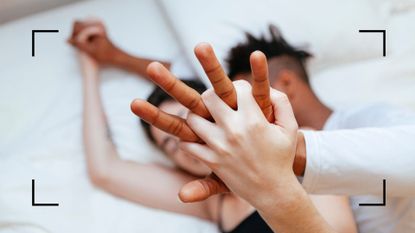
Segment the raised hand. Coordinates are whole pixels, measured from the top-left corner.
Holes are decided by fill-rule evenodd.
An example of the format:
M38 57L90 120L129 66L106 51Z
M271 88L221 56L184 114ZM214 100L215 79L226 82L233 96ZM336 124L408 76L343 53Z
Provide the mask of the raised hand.
M148 75L152 81L163 89L176 100L196 114L206 119L211 119L211 115L207 110L199 94L179 80L159 63L153 63L148 66L147 71ZM189 128L184 119L165 113L149 103L142 100L134 100L131 105L131 108L134 113L150 124L166 132L175 135L184 141L197 142L203 141ZM216 94L229 106L234 110L237 106L237 99L236 92L232 83L224 71L216 57L212 48L209 44L201 43L195 49L195 54L206 73L211 83ZM266 58L262 52L257 51L252 54L250 59L253 77L252 89L252 93L256 101L269 121L273 121L273 113L270 98L270 88L268 78L268 70ZM191 202L203 200L212 195L229 190L217 176L212 175L205 178L191 182L183 187L179 195L182 201L187 202Z
M264 115L269 122L274 122L274 116L273 109L270 96L270 85L268 75L268 68L266 56L262 52L256 51L251 54L250 58L251 70L253 79L252 86L252 94L257 103L260 107Z
M285 94L272 89L272 105L275 110L274 118L278 120L270 124L261 112L252 95L251 86L245 81L236 81L235 84L238 95L238 111L231 109L210 90L206 91L202 96L204 102L215 120L215 123L206 120L195 114L190 113L187 120L192 129L201 137L206 144L184 142L180 143L182 149L202 161L236 193L252 204L257 207L261 206L263 199L256 198L261 192L279 185L283 185L286 179L296 180L292 167L296 149L297 131L298 127L288 99Z

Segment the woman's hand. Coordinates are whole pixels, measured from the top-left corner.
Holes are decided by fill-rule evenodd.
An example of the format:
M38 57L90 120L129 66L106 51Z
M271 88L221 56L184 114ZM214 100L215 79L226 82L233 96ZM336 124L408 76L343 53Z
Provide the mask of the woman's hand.
M166 91L170 95L194 113L208 119L211 117L203 103L199 94L185 85L160 64L156 63L152 63L147 70L151 80ZM185 120L165 113L154 106L145 101L136 99L131 105L131 109L135 114L156 127L166 132L175 135L184 141L197 142L202 141L188 126ZM232 83L227 76L216 57L211 46L205 43L201 43L195 49L195 53L213 86L216 94L226 103L233 108L236 108L236 93ZM251 54L250 60L252 71L253 80L252 85L252 94L263 113L270 122L274 122L274 117L273 110L270 99L270 88L268 78L268 69L266 57L263 53L257 51ZM220 193L230 191L218 177L213 174L205 178L196 180L188 183L180 190L179 197L184 202L193 202L205 200L210 196ZM293 168L297 175L302 175L305 164L305 157L298 156L297 154Z
M85 79L98 78L98 74L99 64L96 59L86 52L82 50L78 50L78 55L80 63L83 76ZM80 43L86 43L86 42L91 35L102 30L95 26L91 26L89 27L84 29L78 33L77 33L75 38L74 39L74 40L79 42Z
M271 90L271 100L274 111L275 122L270 124L262 113L252 94L251 87L246 81L235 81L234 85L237 92L238 109L234 110L227 105L210 89L201 96L207 108L212 115L216 123L212 123L195 114L190 114L187 119L187 123L206 144L183 142L181 145L183 150L205 162L224 183L234 192L258 208L262 208L278 199L277 193L285 194L294 185L298 184L292 169L296 148L297 131L298 127L289 102L285 94L275 90ZM273 195L263 195L271 192Z
M203 101L214 119L215 123L209 121L195 114L190 114L187 119L187 123L207 145L189 142L182 142L181 147L184 151L198 158L211 168L214 173L223 181L230 190L243 198L255 207L271 228L277 232L297 232L312 233L317 232L330 233L334 232L317 211L306 193L297 180L293 171L293 165L296 152L298 127L290 104L286 95L278 91L271 89L271 102L275 119L274 123L269 123L252 95L251 86L245 81L235 81L234 85L237 93L237 110L234 110L227 105L211 90L206 91L202 96Z

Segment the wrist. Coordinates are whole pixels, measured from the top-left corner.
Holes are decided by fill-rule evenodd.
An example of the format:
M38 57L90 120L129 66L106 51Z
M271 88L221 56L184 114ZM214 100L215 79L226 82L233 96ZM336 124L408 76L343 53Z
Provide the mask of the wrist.
M304 134L300 131L298 131L297 136L297 141L296 152L293 164L293 169L294 173L298 176L303 176L305 171L306 165L306 147Z
M271 187L269 191L261 193L263 195L258 195L256 199L262 200L255 205L254 205L257 210L265 214L270 215L276 217L280 215L286 215L288 211L293 211L298 208L299 199L300 200L304 199L304 196L308 196L304 190L299 183L297 179L294 175L290 175L285 178L281 179L282 182Z
M122 66L125 62L127 56L123 51L118 48L114 46L113 47L111 50L108 62L111 65L118 66L116 67Z

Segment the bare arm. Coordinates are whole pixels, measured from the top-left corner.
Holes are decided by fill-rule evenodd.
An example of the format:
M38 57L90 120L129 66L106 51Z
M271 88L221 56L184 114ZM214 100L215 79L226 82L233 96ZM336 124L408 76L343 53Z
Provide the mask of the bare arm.
M177 193L181 186L195 178L171 169L156 165L141 164L134 162L122 160L118 155L109 133L109 129L100 98L98 70L96 63L84 54L81 58L83 78L84 105L83 108L83 137L88 171L92 182L97 186L115 195L146 206L198 217L206 219L212 219L206 210L206 203L186 204L180 203L177 198Z
M146 71L146 67L155 60L134 56L122 50L111 41L102 22L98 20L86 20L84 21L75 21L73 25L73 30L71 36L68 40L69 43L81 51L86 53L97 61L101 65L110 65L139 75L143 77L148 78ZM170 62L163 61L162 64L169 68L171 66Z
M356 223L350 205L349 200L347 196L323 195L310 195L310 198L313 203L318 211L322 216L335 231L339 233L357 233Z
M148 79L148 75L147 74L146 69L149 64L155 60L134 56L118 48L116 48L114 52L114 55L111 62L115 66L121 69L122 69L135 73L139 74L139 75ZM160 62L170 70L171 64L172 63L164 61Z

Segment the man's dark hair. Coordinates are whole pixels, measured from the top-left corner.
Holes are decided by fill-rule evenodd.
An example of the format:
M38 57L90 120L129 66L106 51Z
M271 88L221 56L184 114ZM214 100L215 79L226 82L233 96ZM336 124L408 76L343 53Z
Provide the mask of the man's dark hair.
M166 101L173 101L175 100L162 89L160 87L156 86L153 90L152 92L147 99L148 102L157 107L158 107L163 103ZM205 85L200 81L195 79L191 80L180 80L183 82L188 86L196 91L201 94L202 93L207 89ZM144 120L140 119L141 125L143 126L145 133L150 140L151 141L155 144L155 139L152 134L150 129L150 125L146 122Z
M308 76L305 67L306 59L312 56L311 54L306 51L291 46L282 36L278 28L273 25L269 25L270 39L267 39L265 35L258 37L256 37L247 32L245 33L246 37L246 41L237 45L230 50L228 58L226 60L228 65L230 78L234 79L236 75L241 74L250 73L251 70L250 65L249 58L252 52L259 50L264 53L269 61L274 58L279 57L284 57L288 59L281 59L281 65L280 69L287 69L291 70L297 74L308 84Z

